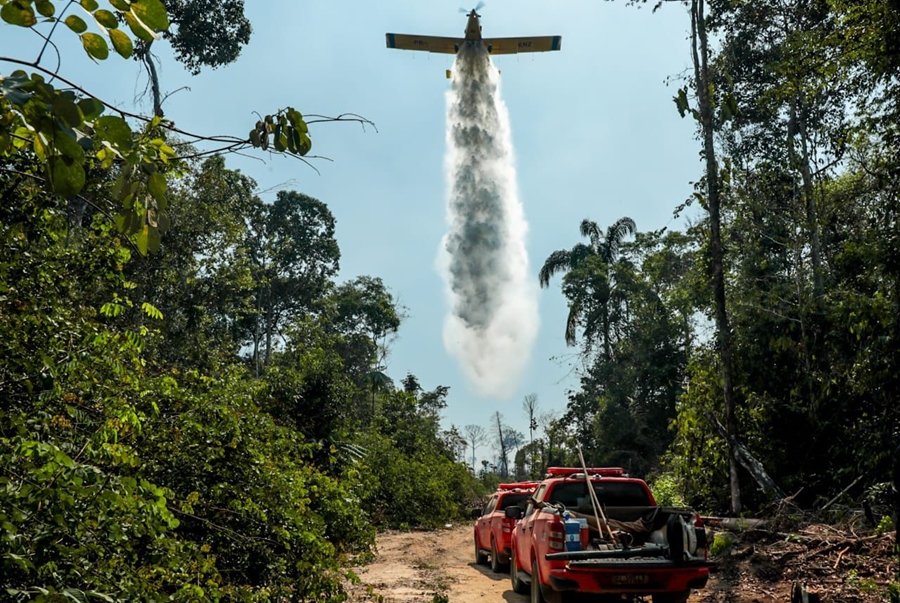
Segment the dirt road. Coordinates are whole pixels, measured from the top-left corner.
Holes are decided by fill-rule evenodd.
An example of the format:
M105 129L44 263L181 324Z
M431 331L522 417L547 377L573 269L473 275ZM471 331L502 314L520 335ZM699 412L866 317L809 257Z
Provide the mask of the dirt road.
M378 539L378 556L375 562L359 570L363 585L354 588L353 602L378 601L378 595L383 596L383 603L432 603L436 594L445 594L451 602L508 603L527 603L528 598L512 592L508 574L494 574L488 566L479 566L474 563L474 556L471 526L458 526L451 529L428 532L393 532L382 534Z
M823 600L871 603L887 600L886 588L897 577L897 565L890 552L895 547L892 534L860 536L851 530L843 532L829 526L816 524L800 528L787 541L781 532L767 538L761 533L730 534L734 545L717 559L719 570L713 574L707 587L691 594L690 603L782 603L789 601L792 583L808 584L823 594ZM525 603L529 599L512 591L508 574L494 574L488 566L475 565L471 525L461 525L451 529L423 532L387 532L378 537L378 556L373 564L357 569L363 584L351 587L351 602L356 603Z

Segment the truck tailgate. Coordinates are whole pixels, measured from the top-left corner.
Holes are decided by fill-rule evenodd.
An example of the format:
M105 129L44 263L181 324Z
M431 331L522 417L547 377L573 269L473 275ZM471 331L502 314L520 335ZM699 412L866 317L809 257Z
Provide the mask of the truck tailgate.
M700 559L692 561L688 561L677 564L671 560L658 558L643 558L638 557L627 559L588 559L568 562L568 567L572 569L587 570L597 569L622 570L645 570L650 569L657 570L664 569L675 570L683 568L707 568L714 567L715 563Z

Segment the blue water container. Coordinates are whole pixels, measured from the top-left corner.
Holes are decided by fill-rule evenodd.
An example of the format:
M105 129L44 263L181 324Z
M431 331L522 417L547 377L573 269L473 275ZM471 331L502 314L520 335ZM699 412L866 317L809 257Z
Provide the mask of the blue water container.
M578 519L572 518L569 512L565 511L563 517L565 529L565 545L567 551L580 551L582 547L581 544L581 525Z

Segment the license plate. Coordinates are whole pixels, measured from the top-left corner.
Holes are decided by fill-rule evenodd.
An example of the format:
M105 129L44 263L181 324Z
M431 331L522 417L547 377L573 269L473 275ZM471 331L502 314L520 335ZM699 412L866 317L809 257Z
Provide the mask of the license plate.
M649 583L649 575L645 574L629 573L627 574L616 574L612 576L612 585L644 585Z

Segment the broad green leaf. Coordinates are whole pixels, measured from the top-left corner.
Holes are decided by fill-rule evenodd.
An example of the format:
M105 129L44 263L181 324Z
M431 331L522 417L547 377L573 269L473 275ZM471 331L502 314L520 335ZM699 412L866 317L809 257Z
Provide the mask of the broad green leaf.
M132 132L126 121L122 118L117 116L103 116L95 120L94 125L95 130L102 139L107 141L114 146L126 148L130 148L132 143Z
M130 12L130 3L126 0L109 0L111 5L115 8L125 13Z
M300 143L297 145L299 154L302 155L306 155L311 149L311 139L307 134L303 133L300 137Z
M94 120L103 112L104 108L103 104L95 98L91 97L78 100L78 106L82 113L85 120Z
M103 60L107 58L109 54L109 48L104 38L97 34L93 33L84 33L81 37L83 45L88 54L96 59Z
M83 161L80 162L66 156L53 156L49 158L49 177L52 189L56 193L65 197L72 197L78 194L83 188L85 181L85 174L83 166Z
M54 138L54 146L56 153L64 156L72 160L77 163L83 163L85 158L83 149L73 137L62 131L57 131Z
M135 17L131 12L125 12L124 15L126 22L134 35L145 42L151 42L156 39L153 33L147 30Z
M136 237L136 241L139 252L143 255L147 255L149 243L150 233L150 228L148 224L145 224L141 230L137 233Z
M42 16L47 17L52 17L55 13L55 7L51 1L47 0L36 0L35 5L36 9Z
M150 175L148 181L148 189L153 198L159 201L165 198L165 195L167 187L167 182L165 176L159 172L155 172Z
M114 14L108 10L100 9L93 13L94 17L98 23L107 28L112 29L118 28L119 23Z
M166 14L166 8L160 0L135 0L131 5L131 10L147 27L157 30L169 29L169 15Z
M66 588L61 591L62 595L67 598L78 603L87 603L87 598L84 592L78 589L72 588Z
M32 139L33 143L33 148L36 155L41 162L46 161L47 157L47 149L40 134L36 134Z
M0 9L0 18L10 24L26 27L30 27L37 22L34 12L29 2L25 2L21 0L11 0Z
M139 231L141 227L141 220L133 210L129 209L125 209L117 215L115 220L120 232L130 235Z
M87 25L84 20L79 17L75 15L70 15L65 18L64 22L70 29L76 33L81 34L87 30Z
M136 16L146 25L154 30L166 30L169 26L169 22L165 7L160 0L135 0L131 5L131 11Z
M60 96L55 99L52 106L55 116L63 121L69 128L77 128L81 126L83 122L83 118L81 112L76 104L70 100Z
M81 6L86 10L90 12L97 11L99 4L94 0L80 0Z
M286 146L282 137L282 126L280 123L275 126L273 140L276 151L281 152L285 150Z
M308 127L302 117L301 113L295 109L289 107L287 111L288 118L291 122L294 128L298 129L301 133L305 134L308 133Z
M160 232L158 228L152 228L149 233L149 251L152 253L156 253L159 249L161 242L161 236ZM165 498L161 498L162 502L159 506L165 506Z
M0 97L5 97L12 103L21 106L25 104L31 97L33 93L22 89L30 84L30 79L23 72L19 71L11 75L0 79Z
M287 148L290 153L297 153L298 149L297 148L296 143L299 139L296 129L289 125L286 129L286 136Z
M130 58L133 53L133 44L129 36L119 29L110 29L109 34L111 41L116 52L124 58Z

